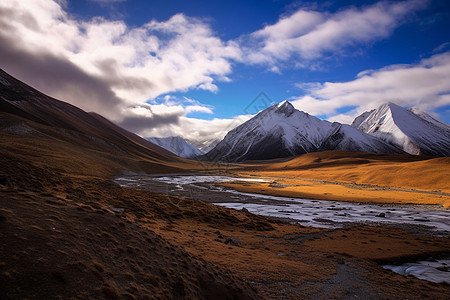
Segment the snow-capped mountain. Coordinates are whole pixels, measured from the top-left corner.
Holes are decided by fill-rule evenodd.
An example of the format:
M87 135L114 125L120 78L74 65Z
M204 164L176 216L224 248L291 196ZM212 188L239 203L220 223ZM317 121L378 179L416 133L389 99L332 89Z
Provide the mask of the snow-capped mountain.
M387 103L374 110L362 114L355 119L352 126L365 133L372 135L398 147L408 153L415 155L450 156L450 126L436 120L424 112L414 109L408 110L393 103Z
M210 151L205 155L205 159L225 161L259 160L286 157L310 152L330 150L361 151L366 152L397 153L401 151L383 141L361 132L350 126L321 120L304 112L297 110L287 100L263 110L251 119L232 130Z
M192 158L198 156L203 155L203 152L191 144L190 144L180 137L176 136L172 137L161 138L153 137L145 138L149 141L183 158Z

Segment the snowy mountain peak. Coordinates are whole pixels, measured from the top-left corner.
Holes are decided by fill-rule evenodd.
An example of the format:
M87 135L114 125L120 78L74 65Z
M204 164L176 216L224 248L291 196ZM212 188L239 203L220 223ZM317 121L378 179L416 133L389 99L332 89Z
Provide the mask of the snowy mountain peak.
M153 137L145 138L149 141L183 158L191 158L202 155L204 154L199 149L185 141L183 138L176 136L172 137L161 138Z
M279 113L283 113L287 115L293 114L292 113L296 110L292 104L287 100L284 100L284 101L280 103L275 105Z
M401 151L382 141L360 132L352 127L321 120L302 111L295 109L293 105L286 100L270 107L259 113L251 119L232 130L210 151L206 155L206 159L217 159L225 161L234 161L268 159L286 157L311 152L329 150L360 151L371 152L396 153Z
M395 103L391 102L387 102L383 104L379 107L387 107L391 109L402 109L404 108L400 106Z
M283 113L287 112L291 112L295 110L294 106L287 100L284 100L284 101L274 105L276 106L276 107L278 111Z
M450 156L450 131L448 126L432 118L427 114L415 114L414 111L406 109L393 103L387 103L374 110L362 114L355 119L352 126L365 133L372 135L398 147L408 153L415 155L422 154L436 156Z
M289 103L292 107L292 104L287 100L285 100L281 102L275 105L280 108L281 107L285 105L289 105Z

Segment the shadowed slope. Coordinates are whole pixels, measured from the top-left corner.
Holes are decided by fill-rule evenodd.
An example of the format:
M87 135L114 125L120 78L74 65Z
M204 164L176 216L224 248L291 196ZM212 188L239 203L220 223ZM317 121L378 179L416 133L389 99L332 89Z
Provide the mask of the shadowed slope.
M228 272L218 271L216 267L199 259L168 242L162 237L147 229L132 223L105 209L97 209L77 203L68 203L51 195L43 196L38 194L10 192L2 194L0 201L0 237L2 241L0 248L1 261L0 290L0 299L20 299L27 298L44 299L71 298L86 299L90 298L121 299L251 299L256 298L251 290Z

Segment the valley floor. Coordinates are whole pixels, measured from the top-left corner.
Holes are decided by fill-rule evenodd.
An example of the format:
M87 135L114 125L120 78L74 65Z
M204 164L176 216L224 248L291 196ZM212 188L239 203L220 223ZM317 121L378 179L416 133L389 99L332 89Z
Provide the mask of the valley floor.
M450 291L449 284L438 284L396 274L380 267L384 263L397 263L411 259L448 256L450 247L449 236L437 236L431 232L392 226L354 226L337 229L310 228L266 218L243 211L232 210L194 200L120 187L108 180L93 177L77 178L60 174L57 184L41 187L32 185L25 189L16 180L2 180L0 218L1 234L0 261L1 299L70 297L79 298L93 297L97 298L214 299L226 298L249 299L348 299L352 298L371 299L445 299ZM28 181L48 183L47 172L30 171Z
M159 193L122 187L104 177L75 175L45 166L38 166L16 159L9 160L3 155L0 176L0 299L38 298L171 299L376 299L446 299L450 291L450 285L434 283L397 274L382 268L380 264L387 264L450 256L450 238L428 230L419 230L417 226L380 226L358 225L332 229L307 227L203 202Z

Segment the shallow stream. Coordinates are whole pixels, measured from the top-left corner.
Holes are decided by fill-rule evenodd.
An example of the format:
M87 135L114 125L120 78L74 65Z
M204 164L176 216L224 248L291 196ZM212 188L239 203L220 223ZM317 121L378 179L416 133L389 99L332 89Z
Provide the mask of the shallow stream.
M305 226L332 228L340 227L349 223L404 224L440 231L446 234L450 233L450 211L436 205L381 205L361 203L305 199L254 194L239 192L230 188L225 188L215 184L219 183L237 181L270 182L268 180L260 179L237 178L225 176L193 175L185 175L166 175L162 176L150 175L131 175L118 177L114 180L122 186L149 190L169 195L185 197L207 202L235 209L246 209L252 213L295 221Z

